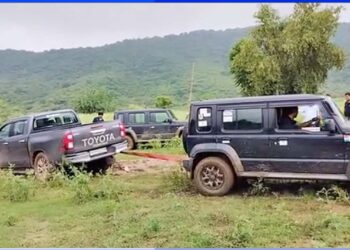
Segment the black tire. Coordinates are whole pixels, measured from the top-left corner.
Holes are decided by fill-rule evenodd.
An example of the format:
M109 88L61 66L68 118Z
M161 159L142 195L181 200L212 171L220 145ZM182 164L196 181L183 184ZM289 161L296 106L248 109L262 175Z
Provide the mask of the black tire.
M136 146L134 139L129 135L126 135L125 140L126 138L127 144L127 150L131 150L135 149L135 145Z
M222 196L227 194L232 188L235 182L235 176L231 167L226 161L218 157L209 157L205 158L198 163L194 171L194 183L199 192L204 195L211 196Z
M56 169L54 165L54 164L51 163L47 155L46 154L41 152L42 153L38 153L35 157L33 166L34 168L34 170L35 178L41 181L45 181L49 179L51 175L55 170Z
M95 175L96 174L106 174L107 170L114 164L114 157L112 156L110 156L108 157L90 162L86 164L87 167L87 171L90 172Z

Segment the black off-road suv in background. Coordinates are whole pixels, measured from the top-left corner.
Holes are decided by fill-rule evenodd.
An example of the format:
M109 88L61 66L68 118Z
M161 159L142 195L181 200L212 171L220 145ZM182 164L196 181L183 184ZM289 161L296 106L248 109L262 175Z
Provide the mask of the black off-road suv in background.
M191 104L189 121L184 130L184 148L190 158L182 163L184 168L190 172L196 186L201 193L207 195L223 195L227 194L239 178L246 178L250 177L325 180L335 180L346 181L350 180L350 126L330 97L311 95L283 95L281 96L269 96L240 98L195 102Z
M162 141L165 141L177 136L181 137L183 129L185 122L179 122L174 114L171 110L167 109L147 109L145 110L137 110L119 111L114 113L114 119L121 121L125 125L126 131L126 139L128 143L128 149L135 149L139 143L144 143L148 142L153 139L158 139Z

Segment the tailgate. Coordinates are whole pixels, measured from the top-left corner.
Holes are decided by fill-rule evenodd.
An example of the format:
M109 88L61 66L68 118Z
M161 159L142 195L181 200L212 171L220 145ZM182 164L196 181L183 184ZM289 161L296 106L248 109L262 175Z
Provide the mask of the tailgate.
M111 121L109 122L105 122L93 124L84 125L79 127L73 128L71 131L73 135L74 147L74 152L81 152L104 147L124 141L124 139L121 135L120 121Z

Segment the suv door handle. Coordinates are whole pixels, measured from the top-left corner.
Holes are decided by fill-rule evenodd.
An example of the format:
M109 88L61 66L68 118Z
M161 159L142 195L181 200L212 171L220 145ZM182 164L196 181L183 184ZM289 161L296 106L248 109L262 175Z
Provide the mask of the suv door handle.
M274 143L275 145L282 146L288 146L288 139L284 138L278 138Z
M27 141L24 139L22 139L17 142L21 143L25 143Z
M156 127L154 126L149 127L152 128L152 129Z
M8 145L9 143L8 142L4 142L3 145Z

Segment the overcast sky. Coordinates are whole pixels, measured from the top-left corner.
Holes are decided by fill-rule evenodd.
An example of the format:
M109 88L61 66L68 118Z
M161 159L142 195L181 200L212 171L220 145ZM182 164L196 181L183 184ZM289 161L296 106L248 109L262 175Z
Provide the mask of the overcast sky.
M200 29L208 29L221 30L229 28L244 27L254 25L255 21L253 15L260 5L255 3L241 4L144 4L137 3L129 4L116 3L112 4L18 4L0 4L0 49L19 49L35 51L64 48L87 47L99 46L130 38L140 38L182 33ZM271 4L283 16L290 14L293 8L293 4ZM341 4L346 8L343 12L340 19L341 22L350 22L350 4Z

